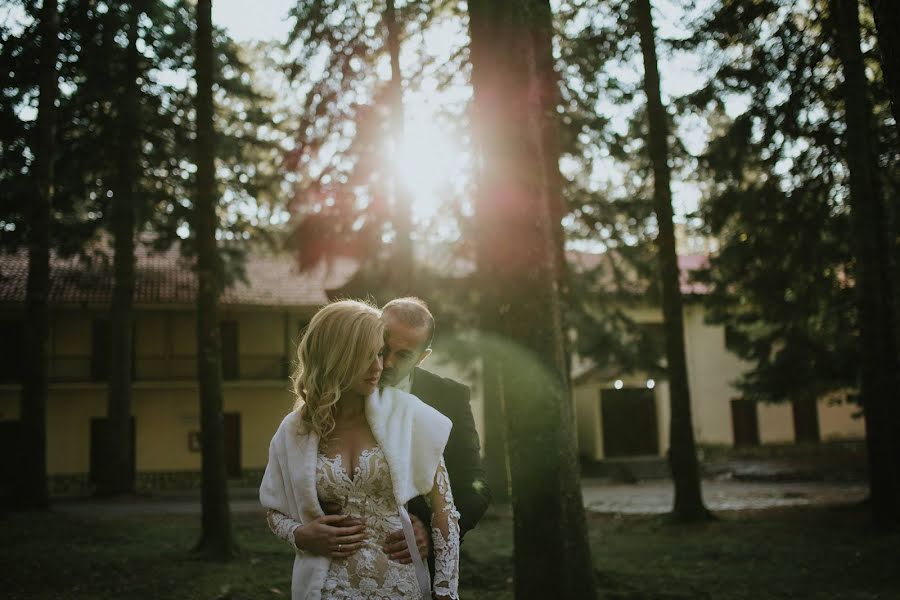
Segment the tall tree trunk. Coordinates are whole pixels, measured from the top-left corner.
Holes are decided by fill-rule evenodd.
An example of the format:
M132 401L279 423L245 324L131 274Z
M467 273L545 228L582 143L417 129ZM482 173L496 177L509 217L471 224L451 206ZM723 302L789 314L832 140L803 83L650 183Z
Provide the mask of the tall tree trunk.
M216 144L213 120L214 114L213 90L214 64L212 18L212 0L197 0L196 63L197 96L196 101L197 133L197 190L195 212L198 290L197 305L198 378L200 395L202 457L202 536L196 548L210 559L228 560L233 554L224 449L224 431L221 346L219 327L219 298L222 287L222 267L217 250L216 238L217 220L216 212L217 198L215 175L215 160Z
M481 358L482 366L481 373L484 422L484 441L483 446L486 476L494 503L506 503L510 501L508 452L506 428L506 412L502 381L498 360L502 347L495 345L486 328L481 326Z
M21 409L22 461L20 466L22 482L14 487L17 505L24 508L45 508L48 504L46 453L46 421L50 351L49 334L50 248L51 213L54 191L54 164L56 153L56 125L57 117L55 105L58 94L58 78L56 65L59 51L59 18L57 0L44 0L40 10L41 43L39 65L39 100L34 169L36 192L31 208L28 225L28 272L26 296L25 362Z
M394 191L393 206L391 213L396 235L395 244L391 267L391 292L397 294L411 293L414 288L414 262L411 232L411 205L410 192L399 172L402 167L395 163L393 173L393 187ZM404 115L402 75L400 67L400 25L397 19L394 0L387 0L384 15L391 68L390 97L391 136L394 143L394 161L399 160L399 151L404 138Z
M670 439L669 458L674 484L675 496L671 517L678 522L703 520L711 517L703 503L692 421L692 413L684 343L683 305L680 288L673 220L670 174L668 159L668 129L667 116L662 103L655 40L655 33L649 0L635 0L634 11L639 34L645 72L643 85L646 96L649 132L647 141L654 174L654 208L658 225L657 243L660 268L668 377L670 386Z
M895 273L893 255L890 211L880 185L871 105L867 95L868 87L860 44L859 0L831 0L830 5L836 28L839 54L844 74L843 90L846 118L846 152L849 174L851 215L854 231L857 269L855 273L860 315L861 398L865 413L873 519L879 527L894 529L900 528L900 460L898 432L898 354Z
M491 52L479 54L477 38L473 37L473 69L477 122L490 124L484 133L478 216L485 257L496 280L497 300L494 318L504 346L499 362L506 405L515 544L515 598L595 598L592 568L574 450L572 411L566 380L561 308L556 270L558 252L553 224L553 182L548 179L549 163L559 162L553 148L548 148L544 120L546 116L541 78L547 47L540 41L552 31L549 3L541 0L469 0L472 34L489 36Z
M491 161L486 155L491 141L497 134L491 130L499 109L499 82L492 71L492 62L500 49L495 47L496 19L491 13L490 3L475 0L469 2L470 52L474 98L472 112L473 168L476 178L476 246L478 301L484 413L484 455L487 480L494 502L503 503L510 501L508 450L506 435L506 416L499 360L504 349L500 341L496 319L499 303L496 275L493 269L491 250L493 229L490 225L490 172L484 166Z
M875 20L878 34L878 44L881 52L884 77L890 93L892 110L895 121L895 126L900 134L900 42L897 37L900 32L900 4L895 0L869 0Z
M125 59L124 84L120 102L118 152L119 164L112 206L112 230L114 237L114 285L112 305L111 356L109 388L107 402L107 420L105 430L106 450L97 491L101 496L133 492L135 477L131 411L134 338L135 241L135 209L140 160L139 93L138 85L139 63L137 44L139 36L140 0L123 4L128 13L128 45Z

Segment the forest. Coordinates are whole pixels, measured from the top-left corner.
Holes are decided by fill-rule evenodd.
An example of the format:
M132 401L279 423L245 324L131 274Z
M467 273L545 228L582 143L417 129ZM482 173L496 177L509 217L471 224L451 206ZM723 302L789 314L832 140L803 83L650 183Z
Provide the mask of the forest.
M900 234L896 217L900 206L900 3L880 0L284 0L280 30L256 39L238 39L215 19L222 0L5 0L0 3L0 254L27 257L27 287L21 307L3 299L3 315L22 313L23 333L18 369L21 384L15 476L10 485L12 510L52 508L47 462L53 262L71 258L112 272L110 361L103 460L95 493L106 498L135 493L132 432L136 255L175 251L192 264L196 287L197 403L202 434L202 512L195 552L219 562L239 557L229 505L223 431L222 294L247 278L248 255L290 255L301 273L346 257L358 266L344 293L378 302L409 294L426 299L462 363L477 361L484 412L484 462L496 502L511 508L513 598L605 598L594 560L600 550L582 499L572 375L573 355L616 372L645 371L669 386L666 460L675 493L666 523L689 528L718 519L704 502L685 345L685 285L699 286L708 322L725 328L730 350L749 366L733 386L743 399L774 404L806 399L853 404L864 421L868 485L865 526L885 533L900 530ZM627 307L657 305L664 316L661 336L639 325ZM702 253L704 262L686 278L678 258ZM243 3L244 19L254 20L252 3Z

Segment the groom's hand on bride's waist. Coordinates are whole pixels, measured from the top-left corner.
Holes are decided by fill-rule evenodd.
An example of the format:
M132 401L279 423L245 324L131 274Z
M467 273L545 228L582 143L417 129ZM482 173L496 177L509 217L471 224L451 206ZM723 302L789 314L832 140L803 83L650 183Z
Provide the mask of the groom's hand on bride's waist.
M344 515L324 515L298 527L294 531L294 540L297 548L322 556L328 556L332 558L346 558L360 549L366 540L365 526L360 520L351 518Z
M386 539L382 549L387 554L390 559L403 564L411 564L412 560L411 555L402 530L398 530L389 535ZM419 552L424 561L430 554L430 548L431 540L427 529L423 523L417 516L410 514L410 516Z

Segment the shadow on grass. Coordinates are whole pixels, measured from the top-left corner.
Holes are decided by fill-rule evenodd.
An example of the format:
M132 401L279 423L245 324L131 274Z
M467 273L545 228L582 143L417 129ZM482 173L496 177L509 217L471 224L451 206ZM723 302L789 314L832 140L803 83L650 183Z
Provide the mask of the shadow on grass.
M900 577L896 571L900 535L873 531L867 513L856 505L838 509L794 508L718 513L718 521L681 526L667 524L664 516L589 515L588 523L599 596L605 600L685 599L746 600L768 598L866 600L898 597ZM211 600L266 599L290 598L291 550L267 530L263 515L234 515L234 537L242 553L227 564L204 561L189 552L199 536L199 516L73 514L54 510L44 514L10 514L0 519L0 598L9 599L27 598ZM504 510L496 510L467 535L462 546L460 592L465 600L512 600L512 520Z

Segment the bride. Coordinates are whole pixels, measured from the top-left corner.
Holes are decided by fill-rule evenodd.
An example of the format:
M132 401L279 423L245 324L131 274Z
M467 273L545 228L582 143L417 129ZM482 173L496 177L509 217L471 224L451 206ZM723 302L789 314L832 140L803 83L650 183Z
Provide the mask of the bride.
M295 548L292 582L293 600L407 599L458 599L459 534L458 519L442 454L452 425L448 419L415 397L394 388L377 388L382 369L383 325L378 310L363 302L348 300L328 304L314 316L297 349L298 365L291 379L297 400L293 411L286 416L271 441L268 463L259 492L271 530ZM408 500L422 495L431 503L435 572L432 586L428 568L420 556L406 506ZM381 550L386 537L401 528L412 554L412 565L393 561ZM343 514L325 515L321 505L341 505Z

